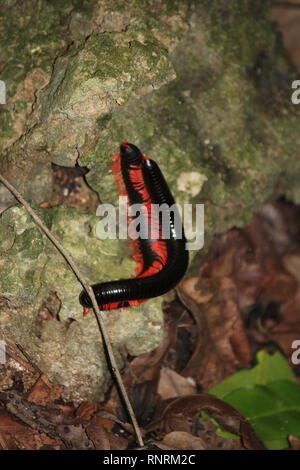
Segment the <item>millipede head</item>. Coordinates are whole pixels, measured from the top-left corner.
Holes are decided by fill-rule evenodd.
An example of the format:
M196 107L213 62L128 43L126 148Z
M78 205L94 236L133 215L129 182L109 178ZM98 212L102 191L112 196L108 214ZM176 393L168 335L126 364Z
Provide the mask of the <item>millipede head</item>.
M92 304L89 296L85 290L83 290L80 295L79 297L79 301L82 306L86 309L87 308L91 308L92 306Z
M120 152L121 158L125 158L129 165L130 164L134 165L138 165L142 163L144 159L143 155L140 150L136 146L132 144L127 141L123 141L120 146Z

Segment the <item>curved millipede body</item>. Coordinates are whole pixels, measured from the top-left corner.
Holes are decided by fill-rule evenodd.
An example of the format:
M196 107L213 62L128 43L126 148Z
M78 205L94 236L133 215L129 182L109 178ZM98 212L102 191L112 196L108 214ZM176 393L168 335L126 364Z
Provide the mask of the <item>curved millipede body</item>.
M137 305L148 299L162 295L176 286L184 275L188 265L188 252L184 232L174 199L159 167L154 161L144 156L136 146L125 141L120 145L120 152L114 157L113 170L114 174L121 173L121 182L125 187L125 193L128 197L130 205L137 204L142 204L140 216L147 218L150 225L155 228L150 237L145 238L141 237L133 242L133 257L137 262L137 277L100 283L92 285L100 310L107 310ZM80 303L85 307L92 307L90 299L86 292L82 291L80 295ZM163 205L160 215L151 210L153 204ZM168 225L169 233L165 236L162 227L162 221Z

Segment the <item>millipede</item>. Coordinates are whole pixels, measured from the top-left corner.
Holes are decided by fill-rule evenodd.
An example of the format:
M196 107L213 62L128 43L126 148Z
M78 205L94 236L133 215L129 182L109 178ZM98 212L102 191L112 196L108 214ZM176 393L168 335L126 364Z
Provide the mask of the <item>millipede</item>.
M164 294L175 287L184 275L188 265L188 251L186 247L186 240L182 223L171 192L165 179L157 163L143 154L138 147L124 140L120 146L120 150L113 158L112 170L118 185L120 194L128 196L129 205L140 204L141 210L139 216L147 218L145 226L151 225L151 236L140 237L132 241L133 259L137 262L136 277L97 283L92 286L100 310L109 310L138 305L147 300ZM79 296L80 303L86 308L92 308L92 303L87 293L84 289ZM162 220L167 221L168 226L167 237L162 228ZM152 209L153 205L159 205L161 213L157 215Z

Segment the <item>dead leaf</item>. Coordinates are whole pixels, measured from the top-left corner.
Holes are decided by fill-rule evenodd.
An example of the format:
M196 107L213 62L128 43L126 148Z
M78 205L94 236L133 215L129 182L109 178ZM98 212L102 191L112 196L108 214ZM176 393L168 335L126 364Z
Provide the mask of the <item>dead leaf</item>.
M115 426L115 422L109 419L98 416L94 416L91 422L88 426L86 430L89 439L94 443L95 449L100 450L123 450L128 447L129 439L116 434L113 430Z
M258 439L249 423L238 411L228 404L212 395L202 393L200 394L187 396L166 400L160 403L156 411L156 415L150 425L146 428L148 432L158 431L167 433L178 430L188 432L191 430L191 420L198 417L201 410L204 410L213 416L221 425L227 431L240 436L241 442L245 449L264 449L262 442Z
M180 297L191 311L198 324L199 335L195 351L182 373L184 376L194 376L199 384L205 389L210 387L219 382L224 378L232 373L238 368L245 367L249 367L252 359L252 355L237 301L237 295L235 283L230 277L221 277L213 280L215 295L206 303L199 305L195 299L204 298L201 292L201 283L190 283L189 280L182 282L178 288ZM188 296L192 299L192 303L188 300ZM207 283L205 283L205 291L207 287Z
M175 431L168 434L164 437L163 441L159 442L156 442L156 446L163 450L203 450L207 449L207 445L202 439L191 434L186 432L179 431Z
M196 394L196 389L195 384L192 384L190 380L182 376L176 372L169 368L163 367L161 370L159 383L158 384L158 392L160 396L164 399L185 395Z
M289 435L288 438L290 445L290 449L295 450L300 450L300 439L292 435Z
M39 378L28 396L28 400L37 404L44 405L53 401L61 396L64 390L63 386L56 383L51 383L44 373Z
M6 411L2 410L0 413L0 431L2 447L9 450L38 450L46 446L57 449L61 447L61 442L51 438L44 433L41 433L31 428L12 419L12 417Z

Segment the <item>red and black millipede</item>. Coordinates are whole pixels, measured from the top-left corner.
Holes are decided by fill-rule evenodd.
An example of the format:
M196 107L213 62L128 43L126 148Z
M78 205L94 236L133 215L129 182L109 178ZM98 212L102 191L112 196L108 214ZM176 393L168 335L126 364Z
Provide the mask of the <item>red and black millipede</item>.
M148 158L133 144L123 141L120 147L120 151L113 158L112 168L120 190L120 194L127 195L130 205L137 204L143 204L139 217L147 217L148 227L152 226L151 237L141 237L132 242L133 252L133 257L137 263L137 276L133 278L97 283L92 286L100 310L108 310L131 306L136 306L148 299L162 295L176 286L184 275L188 265L188 252L183 228L181 222L178 227L179 214L173 211L175 202L173 197L161 171L156 162ZM86 308L93 306L87 293L83 290L80 295L80 303ZM156 215L151 209L152 204L163 205L163 218ZM161 220L167 220L169 225L168 237L164 237L164 232L161 225Z

